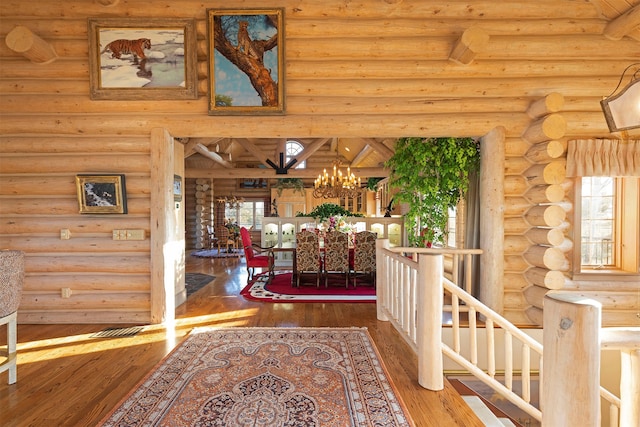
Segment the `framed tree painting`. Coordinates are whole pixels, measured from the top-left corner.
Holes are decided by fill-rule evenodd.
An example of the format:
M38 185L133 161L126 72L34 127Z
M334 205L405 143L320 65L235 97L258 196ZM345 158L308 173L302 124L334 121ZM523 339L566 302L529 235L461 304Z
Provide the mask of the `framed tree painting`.
M195 24L193 20L173 19L88 19L89 41L90 95L93 100L148 100L171 99L196 99L198 94L197 89L197 61Z
M283 9L255 9L251 10L241 9L208 9L209 61L209 114L284 114L283 51L283 36L284 32Z

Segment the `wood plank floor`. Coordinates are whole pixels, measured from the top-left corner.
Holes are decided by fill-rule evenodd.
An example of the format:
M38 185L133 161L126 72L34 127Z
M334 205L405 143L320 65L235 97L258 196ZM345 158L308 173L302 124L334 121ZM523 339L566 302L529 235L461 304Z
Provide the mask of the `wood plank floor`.
M206 259L187 257L187 271L214 275L216 279L193 295L177 309L175 327L167 328L157 325L148 325L136 336L125 338L96 338L91 335L110 327L121 327L129 325L90 324L76 325L18 325L18 383L8 386L6 373L0 374L0 426L12 427L33 426L94 426L113 407L167 354L195 327L203 326L328 327L367 327L395 385L417 426L482 426L450 385L441 392L434 392L421 388L417 382L417 361L411 350L388 322L377 322L375 304L261 303L246 300L238 294L247 281L244 259ZM6 343L6 328L1 327L0 343Z

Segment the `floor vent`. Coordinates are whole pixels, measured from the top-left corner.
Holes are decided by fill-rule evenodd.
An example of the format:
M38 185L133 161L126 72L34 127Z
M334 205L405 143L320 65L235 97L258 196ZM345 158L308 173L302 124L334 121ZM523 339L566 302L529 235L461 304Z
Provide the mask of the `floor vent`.
M138 327L116 328L108 328L96 333L90 336L93 338L115 338L132 337L136 335L144 329L143 327L139 326Z

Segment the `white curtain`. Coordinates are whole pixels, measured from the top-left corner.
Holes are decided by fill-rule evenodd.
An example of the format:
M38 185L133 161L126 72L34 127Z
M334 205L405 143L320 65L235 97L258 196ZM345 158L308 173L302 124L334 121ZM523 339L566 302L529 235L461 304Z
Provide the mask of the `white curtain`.
M640 177L640 140L585 139L586 140L568 140L567 163L567 177L588 176L607 176L616 177L631 176Z

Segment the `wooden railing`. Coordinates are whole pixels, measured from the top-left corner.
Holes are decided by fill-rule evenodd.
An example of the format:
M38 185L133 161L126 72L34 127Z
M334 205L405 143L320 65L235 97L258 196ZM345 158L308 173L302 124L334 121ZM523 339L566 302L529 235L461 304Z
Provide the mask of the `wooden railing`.
M560 358L547 357L544 370L549 379L543 384L543 346L472 296L455 283L454 273L460 271L468 272L472 257L481 254L480 250L389 248L387 240L379 239L377 253L377 312L379 320L390 321L418 356L418 383L429 390L442 390L444 386L442 354L447 356L512 403L545 425L564 425L563 416L572 425L599 426L599 395L611 405L610 426L617 427L620 399L599 386L600 349L591 353L587 364L578 341L574 342L575 356L562 345L562 351L553 352ZM556 292L544 298L551 300L549 310L545 305L545 324L571 328L569 317L557 317L563 311L552 308L556 301L564 301L563 292ZM486 368L478 367L479 338L476 317L483 317L486 342ZM621 412L633 423L620 425L639 425L631 408L640 406L638 400L638 381L627 392L631 406ZM447 307L451 309L453 340L452 348L442 340L442 316ZM639 345L635 333L636 343L626 347L628 352L629 375L638 375ZM540 376L539 399L546 414L531 403L531 376L537 367ZM461 351L461 315L464 311L468 313L469 340L467 353ZM496 378L496 356L503 351L504 379L500 381ZM599 322L595 329L588 324L576 324L572 330L595 331L597 337L601 330ZM545 341L550 340L552 349L558 341L555 337L561 333L556 330L548 334L545 329ZM520 372L522 386L519 393L514 390L513 378L516 371ZM471 290L470 274L465 273L463 287ZM580 378L575 378L576 364L586 373ZM452 299L449 305L444 305L444 292ZM498 345L497 332L503 336L503 341ZM597 376L588 371L597 365ZM518 358L513 350L519 346L521 350ZM594 407L592 400L594 393L597 400ZM452 280L445 277L446 271L450 273ZM584 405L589 405L590 410L585 410ZM595 413L589 411L595 407Z

